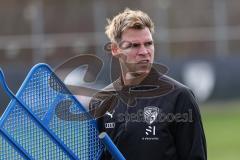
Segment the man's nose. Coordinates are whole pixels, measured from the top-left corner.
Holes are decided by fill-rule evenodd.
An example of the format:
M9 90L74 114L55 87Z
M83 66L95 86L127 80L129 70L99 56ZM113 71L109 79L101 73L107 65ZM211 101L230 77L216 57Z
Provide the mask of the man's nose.
M142 44L139 48L138 54L143 55L148 54L148 49L143 45Z

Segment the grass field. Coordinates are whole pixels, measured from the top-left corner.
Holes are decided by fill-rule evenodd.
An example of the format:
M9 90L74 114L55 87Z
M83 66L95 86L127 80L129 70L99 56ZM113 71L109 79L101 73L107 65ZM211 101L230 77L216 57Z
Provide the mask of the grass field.
M210 103L202 105L201 106L201 110L203 123L205 131L207 141L208 153L208 159L211 160L239 160L240 158L240 101L235 101L233 102L224 102Z

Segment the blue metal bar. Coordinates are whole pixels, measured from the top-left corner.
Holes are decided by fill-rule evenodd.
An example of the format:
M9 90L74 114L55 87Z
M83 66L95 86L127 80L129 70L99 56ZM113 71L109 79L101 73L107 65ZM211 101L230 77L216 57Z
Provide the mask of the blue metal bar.
M6 91L7 95L12 99L14 99L15 96L14 95L10 89L8 87L5 81L5 77L1 68L0 69L0 83L5 91Z
M16 97L9 88L6 83L5 78L5 77L1 68L0 69L0 83L7 94L11 99L15 99L22 107L23 105L23 110L24 108L35 121L38 125L38 126L44 130L47 134L53 141L55 143L72 159L78 159L78 158L71 150L67 148L65 144L57 137L47 128L42 123L28 108L24 107L23 102Z
M108 150L111 154L114 159L117 160L126 160L118 149L112 141L111 139L106 132L103 132L99 134L99 137L102 141Z

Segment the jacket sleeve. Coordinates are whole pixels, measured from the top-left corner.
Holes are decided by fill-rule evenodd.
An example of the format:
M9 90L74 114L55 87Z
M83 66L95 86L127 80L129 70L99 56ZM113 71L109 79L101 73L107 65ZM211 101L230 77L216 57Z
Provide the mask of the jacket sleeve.
M176 107L175 111L179 114L183 116L185 115L185 119L180 119L175 121L175 140L177 153L180 160L207 160L207 154L206 141L202 123L200 112L197 104L192 92L186 89L181 92L178 97L176 103Z

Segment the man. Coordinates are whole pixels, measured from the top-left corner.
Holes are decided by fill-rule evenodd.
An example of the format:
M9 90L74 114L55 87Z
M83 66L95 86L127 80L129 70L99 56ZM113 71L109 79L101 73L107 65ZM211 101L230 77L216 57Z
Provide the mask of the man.
M158 71L156 65L153 65L154 55L154 45L152 35L154 31L154 26L152 21L147 14L141 11L135 11L128 9L114 17L109 23L106 28L106 33L110 40L110 48L113 57L119 60L121 71L120 77L101 92L97 93L92 99L90 103L90 107L93 111L94 116L97 118L100 131L106 131L127 160L207 160L206 147L206 143L199 110L192 93L188 88L176 81ZM102 159L113 159L107 151L103 155Z

